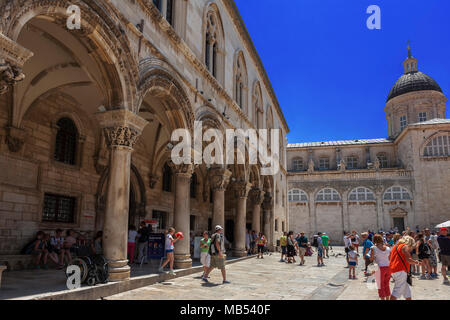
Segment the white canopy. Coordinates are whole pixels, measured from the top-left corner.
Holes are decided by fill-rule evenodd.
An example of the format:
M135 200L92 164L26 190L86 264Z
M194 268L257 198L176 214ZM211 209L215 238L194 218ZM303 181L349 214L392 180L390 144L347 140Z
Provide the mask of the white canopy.
M446 228L450 227L450 220L446 221L446 222L436 225L436 228L448 227Z

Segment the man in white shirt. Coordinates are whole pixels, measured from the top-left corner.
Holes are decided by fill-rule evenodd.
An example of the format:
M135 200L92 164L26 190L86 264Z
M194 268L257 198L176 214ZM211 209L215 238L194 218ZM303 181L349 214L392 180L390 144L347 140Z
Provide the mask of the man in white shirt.
M350 238L350 233L346 232L344 234L344 242L346 257L347 264L346 268L349 268L349 259L348 252L350 251L349 247L352 245L351 236Z

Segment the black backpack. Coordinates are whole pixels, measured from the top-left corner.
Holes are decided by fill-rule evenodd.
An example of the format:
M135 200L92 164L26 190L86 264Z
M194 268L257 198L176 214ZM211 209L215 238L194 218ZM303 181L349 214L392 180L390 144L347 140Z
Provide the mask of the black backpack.
M139 232L140 236L138 242L141 243L148 242L149 238L149 231L147 227L142 228Z

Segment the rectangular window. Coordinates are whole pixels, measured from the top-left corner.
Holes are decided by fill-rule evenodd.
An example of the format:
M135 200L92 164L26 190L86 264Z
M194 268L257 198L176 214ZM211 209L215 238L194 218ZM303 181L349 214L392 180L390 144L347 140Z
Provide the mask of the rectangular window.
M46 222L72 223L74 223L75 212L76 204L76 198L53 194L46 193L44 196L43 218L42 220Z
M282 221L282 232L286 231L285 230L285 223L286 222Z
M278 231L278 219L275 219L275 231Z
M165 229L166 227L166 221L167 213L162 211L154 210L153 209L152 215L152 219L157 221L158 223L158 229Z
M425 112L420 112L418 117L418 121L420 122L424 122L427 121L427 113Z
M174 26L173 21L173 0L167 0L167 6L166 19L170 25Z
M401 116L400 119L400 129L403 130L407 125L407 117L405 116Z
M358 165L358 159L356 157L352 156L348 157L347 156L346 161L347 169L357 169Z
M319 161L319 169L322 170L329 170L330 166L329 165L329 158L320 158Z
M303 160L301 159L294 159L293 162L293 170L295 171L299 171L303 170Z

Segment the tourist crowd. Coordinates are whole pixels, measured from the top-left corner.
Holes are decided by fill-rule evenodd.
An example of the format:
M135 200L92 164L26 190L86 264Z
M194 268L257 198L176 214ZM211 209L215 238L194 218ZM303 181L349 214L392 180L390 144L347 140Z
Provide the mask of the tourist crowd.
M420 231L417 226L415 231L408 229L400 234L396 228L385 233L382 229L376 234L371 230L359 234L354 230L350 232L344 232L343 240L345 248L346 266L349 270L349 279L356 279L356 268L359 263L359 258L364 261L363 271L365 277L375 276L379 297L383 300L395 300L403 297L408 300L412 299L410 287L414 275L420 275L420 279L438 279L438 264L441 264L440 272L443 278L443 284L449 285L448 275L450 262L450 239L447 228L442 228L437 232L432 232L427 228ZM284 234L280 237L281 255L281 262L292 263L296 262L295 258L298 252L301 266L305 264L304 255L312 255L312 247L317 249L317 267L324 267L323 258L329 258L329 252L331 248L329 235L320 232L314 236L312 245L302 232L295 237L292 231ZM395 283L391 293L390 286L391 279Z

